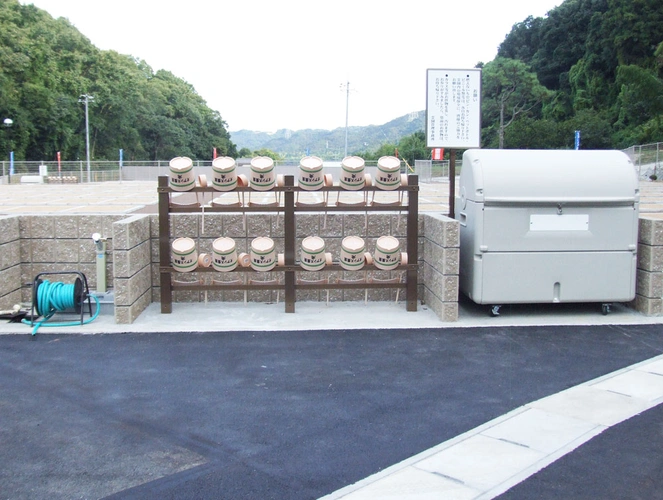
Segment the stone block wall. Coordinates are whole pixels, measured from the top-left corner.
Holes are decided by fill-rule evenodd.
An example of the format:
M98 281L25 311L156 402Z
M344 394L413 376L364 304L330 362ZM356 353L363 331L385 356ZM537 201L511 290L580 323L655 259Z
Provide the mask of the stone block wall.
M113 284L115 295L115 320L117 324L132 324L140 314L151 302L152 297L151 288L151 266L150 217L146 215L137 215L115 222L112 226L113 252Z
M21 251L19 221L19 216L0 216L0 310L7 310L12 309L13 305L21 302Z
M458 321L459 267L460 250L459 225L458 221L445 216L434 214L425 214L423 218L424 222L424 230L419 233L424 235L423 254L423 280L419 279L424 288L424 301L438 316L442 321L449 322Z
M37 274L46 272L78 271L85 274L90 290L95 290L97 285L96 266L96 250L90 235L97 232L107 239L107 254L106 277L107 284L111 288L113 281L112 266L113 254L112 223L126 216L120 215L23 215L19 217L21 259L21 271L20 284L31 284ZM22 301L31 302L31 289L24 286L22 290ZM54 275L52 281L67 281Z
M636 289L636 297L632 304L633 308L646 315L663 315L663 214L647 214L640 216L639 225Z

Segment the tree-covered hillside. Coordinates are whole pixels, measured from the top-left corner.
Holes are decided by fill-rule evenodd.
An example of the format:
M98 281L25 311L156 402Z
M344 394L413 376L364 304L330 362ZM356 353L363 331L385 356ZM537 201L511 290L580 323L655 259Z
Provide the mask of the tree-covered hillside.
M0 120L11 119L14 123L0 131L0 151L4 155L11 148L19 160L53 160L59 150L63 160L85 159L85 129L84 106L78 100L84 93L94 97L89 106L91 156L96 159L117 159L121 147L124 151L124 158L137 160L164 159L184 154L196 158L210 158L214 147L222 154L237 154L219 112L211 110L191 85L167 71L153 71L146 62L111 51L100 51L64 18L54 19L47 13L31 5L20 5L17 0L0 0Z
M542 147L555 148L572 147L574 130L581 130L583 148L623 148L631 145L663 141L663 3L659 0L567 0L543 18L528 18L514 26L499 48L497 59L484 66L484 108L492 106L494 110L484 109L484 142L488 147L499 143L499 122L495 105L505 94L511 80L496 66L503 66L509 60L517 60L521 65L520 77L529 74L536 77L532 93L520 86L520 94L511 98L506 107L507 119L520 104L528 108L502 129L505 147Z
M246 131L235 132L231 138L218 111L212 110L189 83L165 70L153 71L147 62L114 52L99 50L64 18L56 19L32 5L20 5L17 0L0 0L0 120L12 119L12 127L0 126L0 153L5 159L12 149L17 160L53 160L59 150L63 160L85 159L85 106L79 101L81 94L94 95L89 114L92 158L117 160L120 147L126 160L162 160L182 155L209 160L215 147L220 155L238 156L236 142L249 153L265 149L287 159L299 158L308 153L330 158L341 158L345 149L345 129L280 131L275 134L258 136ZM582 148L622 148L637 144L663 141L663 2L659 0L566 0L544 18L528 18L515 24L499 48L496 59L482 64L482 146L513 148L573 148L575 130L580 130ZM348 128L348 153L371 157L397 148L411 159L428 155L422 137L424 114L402 117L380 126ZM425 74L411 76L425 82Z

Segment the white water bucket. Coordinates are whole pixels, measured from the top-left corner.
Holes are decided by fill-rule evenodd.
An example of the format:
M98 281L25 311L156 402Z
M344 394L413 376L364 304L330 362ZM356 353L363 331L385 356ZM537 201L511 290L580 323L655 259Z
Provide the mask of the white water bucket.
M274 186L276 180L274 163L271 158L263 156L252 158L250 168L250 185L254 190L263 191L271 190Z
M213 254L212 265L215 270L221 272L228 272L234 270L238 264L238 258L235 241L232 238L222 237L216 239L213 243Z
M343 159L341 166L342 168L340 176L340 186L347 190L360 190L366 185L365 170L365 163L363 159L357 156L350 156Z
M365 244L362 238L355 236L347 236L342 241L340 259L340 264L343 269L350 270L358 270L364 267L365 259L364 253L365 251Z
M324 240L322 238L315 236L309 236L303 240L301 245L300 264L302 268L308 271L318 271L324 268L326 263L325 246Z
M212 161L213 176L213 180L212 184L214 189L218 191L231 191L237 187L237 180L236 163L234 159L229 157L217 157Z
M176 271L181 272L189 272L195 270L198 265L198 255L196 249L194 240L190 238L176 238L172 244L172 264Z
M325 183L323 172L323 162L319 157L313 156L306 156L300 160L300 168L298 181L298 185L304 190L311 191L320 189Z
M277 260L274 241L270 238L266 237L257 237L251 243L251 248L250 252L251 266L255 271L270 271L275 267Z
M188 191L195 187L195 177L193 171L193 164L191 159L187 157L174 157L169 163L169 184L171 188L176 191Z
M382 190L395 190L401 185L400 164L400 160L394 156L382 156L378 161L376 178L375 181L375 185Z
M383 236L377 239L376 250L373 256L374 258L374 263L377 268L383 270L392 270L398 267L401 260L400 243L397 238L390 236Z

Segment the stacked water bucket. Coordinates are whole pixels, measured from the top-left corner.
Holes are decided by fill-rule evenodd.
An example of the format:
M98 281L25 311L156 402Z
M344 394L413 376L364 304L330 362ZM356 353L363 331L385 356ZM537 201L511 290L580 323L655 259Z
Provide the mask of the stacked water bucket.
M277 265L284 265L283 255L277 255L274 242L270 237L257 237L251 241L249 253L238 253L235 241L228 237L220 237L213 241L211 255L197 253L195 241L190 238L176 238L172 244L172 265L176 271L184 273L193 271L200 267L212 267L215 271L223 273L234 271L239 266L262 272L272 271ZM283 183L276 174L273 159L259 155L251 160L249 176L238 175L235 159L228 157L215 158L212 163L212 189L221 192L235 191L237 187L250 187L255 191L269 191ZM399 240L392 236L383 236L377 239L374 254L368 252L364 240L358 236L343 237L338 263L344 271L359 271L367 264L373 264L378 270L391 271L407 263L407 254L401 251ZM301 241L299 265L303 271L317 272L332 264L332 256L326 249L325 241L318 236L308 236ZM314 156L306 156L301 159L299 167L298 186L304 191L314 191L333 186L332 175L324 174L322 160ZM357 156L348 156L342 160L339 186L345 191L360 191L373 185L371 177L366 171L364 160ZM383 156L378 160L375 187L384 191L392 191L407 183L407 177L400 174L400 160L392 156ZM190 191L196 184L192 160L187 157L175 157L169 164L169 185L176 192ZM206 186L206 182L199 176L201 186Z

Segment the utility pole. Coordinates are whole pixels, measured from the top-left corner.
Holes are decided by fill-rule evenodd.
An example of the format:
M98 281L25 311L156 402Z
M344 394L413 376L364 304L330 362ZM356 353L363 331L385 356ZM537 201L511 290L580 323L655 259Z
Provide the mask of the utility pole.
M348 121L349 103L350 83L349 81L344 84L340 85L341 90L346 89L346 111L345 132L345 142L344 157L348 157Z
M85 105L85 115L86 137L86 148L87 170L87 182L90 184L91 180L90 150L89 131L89 121L88 106L89 102L94 100L93 96L86 94L82 94L77 102L83 102Z

